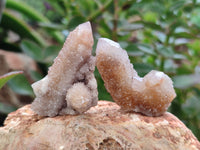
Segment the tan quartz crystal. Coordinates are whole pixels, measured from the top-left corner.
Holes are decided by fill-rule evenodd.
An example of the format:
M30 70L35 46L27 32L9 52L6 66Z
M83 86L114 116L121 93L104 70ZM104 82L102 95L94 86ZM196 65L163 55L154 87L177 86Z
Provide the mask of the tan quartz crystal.
M137 73L133 68L133 65L131 64L126 51L121 48L119 44L115 42L105 38L101 38L98 42L96 51L97 55L96 62L97 67L105 83L106 88L111 95L114 101L119 105L120 105L122 110L128 111L132 111L139 112L148 116L159 116L163 114L167 109L172 101L176 96L171 79L165 74L163 72L155 71L154 70L149 73L143 78L139 77Z
M48 75L41 80L37 82L32 85L36 97L31 107L36 113L42 116L52 116L68 114L75 114L82 113L87 110L91 107L97 105L98 96L96 79L95 78L93 72L95 68L95 58L91 54L93 43L93 38L91 26L89 22L87 22L80 25L73 31L69 35L65 42L63 47L57 57L54 61L53 65L49 68ZM75 94L74 90L77 90Z

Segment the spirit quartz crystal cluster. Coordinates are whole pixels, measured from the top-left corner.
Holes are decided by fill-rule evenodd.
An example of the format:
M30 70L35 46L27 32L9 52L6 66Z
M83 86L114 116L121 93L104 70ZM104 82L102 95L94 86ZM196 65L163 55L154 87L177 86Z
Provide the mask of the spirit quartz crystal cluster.
M42 116L52 116L68 114L79 114L85 112L91 107L97 105L98 96L97 85L93 72L95 67L95 58L91 54L93 43L93 37L90 23L86 22L78 26L74 31L70 33L61 51L50 68L46 77L32 85L36 97L31 107L36 113ZM126 51L121 48L119 44L108 39L104 38L100 38L97 45L96 54L96 64L108 91L111 95L113 99L123 110L139 112L145 115L152 116L160 116L165 112L176 95L170 78L162 72L156 71L152 71L143 78L139 77L130 62Z
M121 48L119 44L115 42L105 38L100 38L97 45L96 54L97 59L96 62L97 67L105 83L105 87L111 95L114 100L123 110L128 111L132 111L139 112L145 115L150 116L160 116L165 112L176 95L173 86L171 79L165 74L163 72L155 71L154 70L149 73L143 78L139 77L137 73L133 68L133 65L131 64L126 51Z
M78 114L88 110L92 106L97 105L98 98L97 85L93 72L95 68L95 58L91 55L93 43L93 39L91 26L89 21L78 26L74 31L70 33L64 44L64 45L57 57L54 61L53 65L49 68L48 75L41 80L37 82L32 85L36 97L31 107L36 113L42 116L48 116L52 117L57 115L72 114Z

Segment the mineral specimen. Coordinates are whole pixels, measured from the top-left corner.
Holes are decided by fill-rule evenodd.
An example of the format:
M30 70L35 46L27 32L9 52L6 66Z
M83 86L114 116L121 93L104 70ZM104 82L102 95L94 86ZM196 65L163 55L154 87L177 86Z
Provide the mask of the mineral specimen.
M54 61L53 65L49 68L48 75L41 80L37 82L32 85L36 97L34 101L31 106L34 111L41 116L52 116L68 114L75 114L82 113L86 111L91 107L97 105L98 96L96 80L93 73L95 66L95 58L91 54L93 43L93 38L91 26L89 22L87 22L80 25L72 32L69 35L65 42L63 47L57 57Z
M122 110L128 111L132 111L139 112L148 116L160 116L165 112L176 95L174 90L172 81L167 75L162 72L156 71L152 71L143 78L139 77L137 73L133 68L132 64L131 64L126 51L121 48L119 44L115 42L105 38L100 38L97 45L96 54L96 64L99 71L104 81L106 88L111 95L114 101L119 105L120 105Z

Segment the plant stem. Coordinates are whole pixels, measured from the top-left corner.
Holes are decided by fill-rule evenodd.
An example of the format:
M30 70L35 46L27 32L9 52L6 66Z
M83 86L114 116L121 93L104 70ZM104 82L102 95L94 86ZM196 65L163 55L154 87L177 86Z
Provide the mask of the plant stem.
M163 57L161 57L160 70L160 71L164 71L165 58Z
M95 17L97 17L103 13L112 3L112 0L108 0L107 3L100 8L88 17L87 16L87 20L92 21L95 19L97 18Z
M118 41L117 35L117 31L118 17L118 0L114 0L114 16L113 25L112 38L114 41Z

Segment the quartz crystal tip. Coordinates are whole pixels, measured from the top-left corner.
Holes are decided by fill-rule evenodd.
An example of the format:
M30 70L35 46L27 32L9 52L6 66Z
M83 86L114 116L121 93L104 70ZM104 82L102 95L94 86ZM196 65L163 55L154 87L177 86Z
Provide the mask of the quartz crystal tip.
M95 59L92 55L93 37L90 22L85 23L81 24L72 31L68 36L61 50L58 55L55 59L53 65L49 69L47 76L32 85L36 97L31 107L36 113L42 116L51 116L70 114L77 114L82 113L86 111L91 107L97 105L98 98L97 85L96 80L93 73L95 68ZM77 95L73 93L79 93Z

